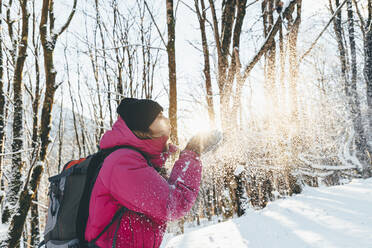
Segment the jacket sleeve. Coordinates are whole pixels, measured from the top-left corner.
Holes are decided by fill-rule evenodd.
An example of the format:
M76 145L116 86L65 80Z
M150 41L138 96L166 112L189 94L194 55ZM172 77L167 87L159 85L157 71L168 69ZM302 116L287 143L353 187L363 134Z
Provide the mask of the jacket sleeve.
M134 151L126 151L126 155L115 158L116 165L112 167L111 173L110 177L104 176L101 178L113 197L121 204L134 211L142 213L159 221L165 221L177 219L185 215L192 207L198 195L201 177L201 163L196 153L187 150L181 152L179 159L175 163L168 181L158 174L156 170L148 166L144 158L139 154Z

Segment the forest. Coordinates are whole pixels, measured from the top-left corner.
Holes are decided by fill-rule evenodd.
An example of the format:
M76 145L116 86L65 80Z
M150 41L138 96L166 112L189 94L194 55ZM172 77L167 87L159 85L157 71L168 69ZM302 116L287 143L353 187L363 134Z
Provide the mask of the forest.
M202 180L198 197L191 211L184 217L168 226L167 233L183 234L186 224L200 225L205 222L221 222L244 215L247 209L262 210L270 202L301 193L304 187L332 186L345 184L356 178L364 179L372 176L372 0L169 0L161 1L139 0L122 1L74 0L63 1L47 0L0 0L0 181L1 247L37 247L43 236L48 205L48 178L58 173L68 161L85 157L97 151L100 138L110 128L117 118L116 108L122 99L128 97L155 99L164 106L171 125L171 142L182 148L196 131L218 129L224 133L223 141L216 151L204 155ZM170 172L177 156L171 156L165 168Z

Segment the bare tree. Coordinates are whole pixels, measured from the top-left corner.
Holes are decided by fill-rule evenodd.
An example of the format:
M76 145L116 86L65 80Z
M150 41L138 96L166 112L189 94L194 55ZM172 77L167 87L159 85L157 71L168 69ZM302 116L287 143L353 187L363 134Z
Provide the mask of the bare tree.
M355 143L358 150L357 156L364 167L363 170L367 169L369 162L367 151L367 142L366 137L363 126L362 121L361 109L360 102L357 90L357 71L356 48L355 38L354 23L354 14L352 2L353 1L349 0L347 2L348 30L351 60L350 62L351 68L351 79L350 83L347 87L349 88L348 92L349 94L348 96L351 100L351 114L353 119L354 127L356 134ZM366 173L364 170L362 174Z
M24 163L22 159L22 153L20 152L23 148L23 76L23 69L27 54L28 34L29 14L27 8L27 0L20 0L20 4L22 12L22 27L17 56L13 78L13 91L14 89L13 98L14 109L13 118L13 128L12 159L11 180L9 181L7 197L7 204L5 207L2 218L4 222L8 221L12 214L14 209L13 207L17 201L19 192L22 186L21 173Z
M301 12L302 0L298 1L296 5L297 12L294 20L291 13L285 16L288 21L288 25L289 31L288 35L289 57L289 77L290 85L289 85L291 113L292 122L298 125L298 96L296 86L297 88L298 68L297 43L299 28L301 21Z
M0 31L0 154L2 154L4 150L5 130L4 109L5 105L4 86L4 81L3 60L3 41L4 43L2 31L1 33ZM2 186L3 160L3 156L0 155L0 190L3 190ZM0 0L0 16L2 16L3 3L2 0ZM1 17L0 19L0 30L4 29L3 28L3 21ZM0 196L0 204L1 204L3 197L4 196Z
M174 144L178 144L177 123L177 92L176 69L175 45L175 22L173 6L173 0L166 0L167 23L168 33L168 40L167 47L168 59L169 81L169 116L171 127L171 140Z
M31 205L31 202L35 197L43 170L43 163L45 163L48 146L50 142L49 135L51 127L51 112L54 100L54 94L59 85L56 85L55 81L56 71L54 68L53 57L54 48L58 38L68 27L74 15L76 7L77 0L74 0L73 8L69 15L67 20L60 30L56 31L54 25L54 4L53 0L43 0L41 19L39 27L44 54L44 67L46 79L46 88L41 117L40 132L41 148L37 163L31 165L31 170L25 183L19 199L19 203L15 211L17 214L13 216L8 232L8 238L2 244L3 247L19 247L22 234L27 214ZM21 2L22 4L22 13L27 14L27 0L25 0ZM47 33L48 25L49 23L49 34ZM26 39L22 36L22 43ZM26 51L27 44L23 47Z
M368 106L367 117L369 121L369 130L367 127L366 133L372 133L372 0L368 0L367 7L367 17L365 18L362 14L359 8L357 0L353 0L361 25L360 25L363 37L364 55L364 61L365 61L363 73L366 84L367 106ZM372 159L372 146L368 147L369 156L370 162Z
M59 118L58 131L58 142L59 140L58 147L58 164L57 171L60 172L62 168L61 168L63 161L62 163L63 155L63 149L64 141L63 137L64 133L64 124L63 111L64 104L63 96L64 94L63 89L63 85L62 87L61 96L62 94L61 100L62 98L61 102Z
M43 0L42 13L40 24L40 32L44 55L44 66L46 81L46 88L45 97L42 110L41 125L41 144L42 148L40 154L40 160L43 161L45 160L46 153L49 142L50 144L49 135L50 131L51 111L52 109L55 91L57 90L58 86L55 81L56 71L54 67L54 62L53 55L56 43L59 36L66 30L70 23L75 13L76 8L77 0L74 0L72 10L68 17L66 23L62 26L60 30L56 31L54 25L54 1ZM47 33L48 23L49 25L49 35ZM47 19L49 14L49 20Z
M347 0L347 15L348 31L349 43L346 43L343 37L342 17L341 10L336 16L334 20L334 25L336 40L338 44L339 56L341 67L341 73L344 80L344 89L348 105L348 110L355 132L355 144L358 152L356 154L363 167L361 173L364 175L368 166L368 157L367 152L368 150L366 138L362 124L360 102L356 87L357 81L356 49L355 38L353 9L351 0ZM334 14L332 2L329 0L330 10ZM335 0L335 6L337 7L341 6L339 0ZM350 62L347 54L347 46L349 46L350 52ZM348 71L349 66L352 70Z
M210 61L209 56L210 56L207 37L205 24L207 20L206 15L206 11L204 0L200 0L200 8L199 5L199 1L195 0L195 6L196 12L198 19L200 28L202 44L204 59L204 68L203 70L205 78L206 96L206 100L208 107L208 113L210 122L212 127L216 125L215 122L215 116L213 100L213 96L211 80Z
M280 89L282 90L278 91L278 92L280 99L279 105L280 109L283 109L285 102L285 84L284 80L285 76L285 57L284 44L283 29L283 25L282 23L279 27L279 51L280 63L280 80L279 78L280 84ZM276 9L279 16L282 12L283 2L279 0L276 0Z
M264 68L265 74L265 81L264 85L266 100L269 109L273 109L278 106L276 87L275 81L276 63L276 44L275 40L273 40L270 47L266 53L265 51L265 64ZM266 0L262 2L262 11L264 31L264 37L266 38L273 27L274 22L274 18L273 13L275 11L274 6L274 0Z
M367 93L368 111L369 129L369 133L372 133L372 0L368 0L368 16L365 27L366 32L365 37L364 45L365 51L365 58L364 75L367 87ZM371 146L369 151L370 159L372 158L372 148Z
M75 135L75 139L78 150L78 157L80 158L82 155L82 145L80 144L79 131L78 122L77 118L76 113L77 112L75 108L76 106L73 95L72 90L71 82L70 77L70 72L69 63L67 55L67 45L64 49L65 64L66 68L67 80L69 92L70 97L72 105L72 112L74 131ZM61 140L60 138L60 142L64 142ZM62 125L62 123L59 124ZM60 133L60 128L59 131Z
M228 1L224 2L223 6L221 24L221 31L219 30L217 17L214 2L213 0L209 0L211 14L212 14L214 36L214 40L216 44L217 53L218 59L218 76L217 80L219 89L220 96L221 116L221 122L223 130L227 131L228 127L226 126L229 122L227 120L227 115L229 108L229 94L231 90L235 73L235 57L233 56L231 63L231 68L227 76L226 73L228 70L228 58L232 37L234 20L235 16L236 6L236 1ZM235 35L235 42L239 42L236 38L240 39L240 32L236 32ZM239 26L238 24L236 30L239 31Z
M40 42L39 38L37 34L37 19L35 11L35 0L33 0L32 5L32 43L34 50L33 50L35 73L35 87L34 94L30 93L31 98L32 102L32 112L33 116L32 133L32 156L29 161L37 160L39 150L40 146L39 137L39 129L38 131L39 123L39 110L41 98L42 90L40 86L40 67L39 63L40 49ZM40 232L39 225L39 217L38 206L34 202L31 206L31 232L30 245L34 246L37 244ZM38 201L38 191L35 194L35 200Z

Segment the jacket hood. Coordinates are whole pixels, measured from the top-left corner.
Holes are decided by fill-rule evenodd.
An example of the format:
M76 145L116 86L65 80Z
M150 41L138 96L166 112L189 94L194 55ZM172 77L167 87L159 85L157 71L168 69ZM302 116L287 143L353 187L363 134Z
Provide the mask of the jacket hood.
M126 145L134 147L140 150L150 157L152 162L157 161L163 151L164 152L168 138L168 136L163 136L159 138L151 139L140 139L136 137L133 133L128 127L123 119L119 116L117 120L112 127L112 129L105 132L100 141L100 148L105 149L120 145ZM158 162L155 165L160 166Z

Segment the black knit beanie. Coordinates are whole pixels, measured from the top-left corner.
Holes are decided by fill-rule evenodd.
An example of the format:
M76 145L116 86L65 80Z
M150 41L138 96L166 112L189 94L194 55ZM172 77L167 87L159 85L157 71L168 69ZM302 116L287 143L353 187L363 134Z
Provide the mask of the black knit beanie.
M134 130L142 131L146 132L151 124L155 120L157 116L163 109L158 103L152 100L146 99L124 98L120 103L117 108L117 112L127 125L129 129Z

